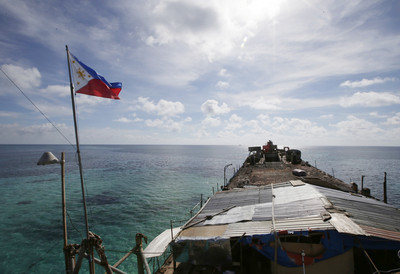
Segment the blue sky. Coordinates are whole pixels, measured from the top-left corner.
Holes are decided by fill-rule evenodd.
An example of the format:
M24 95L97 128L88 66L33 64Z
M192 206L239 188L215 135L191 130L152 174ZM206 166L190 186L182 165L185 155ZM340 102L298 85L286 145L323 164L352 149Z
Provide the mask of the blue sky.
M65 46L79 59L102 75L110 82L123 82L119 101L77 94L76 96L81 144L197 144L262 145L269 139L280 145L298 146L315 145L400 145L400 1L377 1L247 0L195 1L191 0L161 1L153 0L117 1L38 1L0 0L0 67L73 143L74 135ZM0 72L0 144L63 144L68 143L46 120L4 75Z

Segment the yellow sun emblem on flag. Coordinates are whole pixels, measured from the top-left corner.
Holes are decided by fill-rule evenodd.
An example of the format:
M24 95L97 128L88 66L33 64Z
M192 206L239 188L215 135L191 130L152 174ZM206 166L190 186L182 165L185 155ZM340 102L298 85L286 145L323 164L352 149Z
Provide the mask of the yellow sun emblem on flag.
M85 71L81 70L81 68L79 68L76 72L78 76L78 78L80 78L84 80L85 80L86 76Z

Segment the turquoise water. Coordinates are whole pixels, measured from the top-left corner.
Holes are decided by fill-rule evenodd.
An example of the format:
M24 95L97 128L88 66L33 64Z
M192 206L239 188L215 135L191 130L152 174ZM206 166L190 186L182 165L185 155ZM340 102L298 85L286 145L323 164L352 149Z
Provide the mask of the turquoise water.
M233 163L227 170L227 178L231 177L235 169L241 165L248 153L246 147L238 146L148 146L144 145L120 146L81 146L81 151L86 189L90 230L102 237L109 263L113 264L135 245L135 234L139 232L145 234L150 240L170 226L170 220L174 220L176 224L190 217L190 211L199 201L202 193L205 200L223 184L223 170L225 165ZM74 147L59 145L0 145L0 243L0 273L62 273L64 270L61 201L60 165L39 166L35 165L43 152L48 151L59 157L63 150L66 154L66 183L68 218L68 233L69 243L80 243L85 232L79 174ZM383 171L387 172L389 202L400 208L400 148L370 147L308 147L301 149L304 160L331 174L347 182L351 180L360 185L361 175L365 175L364 186L371 189L372 195L382 198ZM119 267L129 273L136 273L136 257L133 255ZM85 262L82 269L88 269ZM95 268L102 273L101 268Z

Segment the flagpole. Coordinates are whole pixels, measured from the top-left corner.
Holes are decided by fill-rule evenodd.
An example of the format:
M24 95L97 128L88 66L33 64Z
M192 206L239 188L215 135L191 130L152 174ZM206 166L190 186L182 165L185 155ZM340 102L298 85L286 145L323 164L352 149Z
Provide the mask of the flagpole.
M81 183L81 187L83 202L84 212L86 231L86 239L89 240L89 228L87 212L86 200L84 184L83 173L81 157L80 152L79 140L77 124L74 95L74 87L73 87L71 71L70 65L69 50L67 45L66 44L67 58L68 62L68 66L70 85L71 97L73 114L76 140L77 152L79 168ZM90 259L90 273L94 273L94 266L91 262L93 262L92 258L92 254L93 254L92 250L90 249L88 254Z

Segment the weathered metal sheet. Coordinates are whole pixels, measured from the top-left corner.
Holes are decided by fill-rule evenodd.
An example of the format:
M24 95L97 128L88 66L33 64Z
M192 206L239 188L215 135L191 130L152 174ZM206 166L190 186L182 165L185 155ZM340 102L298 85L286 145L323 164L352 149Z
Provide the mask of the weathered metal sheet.
M290 202L285 204L281 203L279 204L275 204L274 210L275 218L286 218L303 217L315 215L319 215L327 211L324 209L322 201L318 198L310 198L312 199L299 200Z
M229 224L227 229L225 232L224 237L239 237L243 235L245 233L246 236L267 234L271 233L271 229L272 223L271 221L263 221L261 222L248 222Z
M266 203L258 205L255 209L252 220L255 221L265 221L272 220L272 202L270 203Z
M223 215L228 215L233 212L235 214L241 211L242 216L245 216L241 219L236 219L239 221L251 220L252 213L250 212L247 213L240 209L242 207L248 207L244 209L252 211L252 206L259 204L270 202L272 201L272 193L270 187L262 187L262 188L234 190L233 191L219 192L214 195L205 206L201 212L190 223L195 223L201 220L209 219L208 224L212 224L214 218L220 220L225 217ZM231 207L236 208L235 210L231 210L223 214L219 215L224 209L230 208ZM210 219L210 216L216 215L217 213L218 215ZM214 223L223 223L221 220Z
M400 232L389 231L387 230L374 227L364 226L366 225L360 225L360 226L366 233L367 234L371 236L387 239L396 241L400 241Z
M316 216L311 216L299 218L277 219L275 221L275 227L276 231L285 231L283 230L292 231L300 231L317 230L321 230L334 229L334 228L331 223L326 221L324 222L321 217L320 215Z
M167 229L150 242L148 246L145 248L144 252L145 258L149 258L161 256L164 253L170 242L172 240L171 229ZM174 228L173 231L173 237L175 237L181 230L181 228Z
M359 225L366 226L372 228L380 229L393 232L400 232L400 210L392 206L376 200L359 195L352 195L352 194L339 191L335 191L321 188L317 189L325 194L328 199L331 203L333 207L327 211L334 211L346 213L349 218Z
M342 213L330 213L331 217L329 221L335 228L338 232L343 233L345 233L357 235L366 235L366 232L357 224L344 214Z
M180 239L184 238L189 239L212 239L216 238L221 237L223 236L228 226L226 225L215 225L211 226L195 226L182 230L182 231L179 235Z
M314 199L318 199L323 196L320 192L315 189L312 185L305 184L305 185L294 187L290 185L286 187L284 187L276 188L274 185L273 193L275 196L274 203L277 204L288 204L292 202L304 200Z
M276 230L304 230L335 229L339 232L357 235L368 235L391 239L400 239L400 229L398 225L400 221L400 211L396 208L376 200L345 192L301 183L286 182L269 186L220 192L213 196L200 214L192 220L192 224L198 222L197 226L230 224L224 236L237 235L245 233L268 233L272 228L259 227L258 224L267 224L272 221L272 216L275 216L275 224ZM325 222L320 216L325 215ZM230 207L228 211L222 211ZM254 229L251 227L255 224Z
M248 206L235 207L231 209L223 214L218 215L204 222L204 225L208 225L225 224L240 222L247 221L251 221L253 216L254 212L255 205L246 205Z

